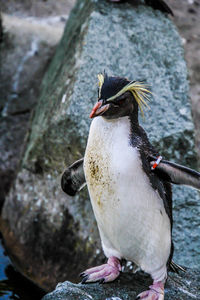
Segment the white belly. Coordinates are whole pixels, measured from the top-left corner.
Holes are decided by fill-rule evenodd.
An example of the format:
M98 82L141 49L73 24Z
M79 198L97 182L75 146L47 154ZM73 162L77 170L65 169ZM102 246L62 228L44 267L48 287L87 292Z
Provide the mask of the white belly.
M129 143L130 126L128 118L122 118L112 121L107 121L101 117L97 117L93 121L91 125L84 161L84 169L89 192L94 212L96 218L100 233L105 254L108 256L114 255L134 262L144 270L149 273L154 269L158 268L166 264L170 251L171 243L170 222L163 205L163 202L158 193L152 189L148 178L142 169L140 157L137 148L133 148Z

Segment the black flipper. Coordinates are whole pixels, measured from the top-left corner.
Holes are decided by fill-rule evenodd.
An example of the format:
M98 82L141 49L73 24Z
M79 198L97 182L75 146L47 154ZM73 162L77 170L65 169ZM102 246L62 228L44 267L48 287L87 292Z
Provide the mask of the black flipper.
M145 0L145 3L150 6L163 12L165 12L172 15L172 16L174 15L170 7L162 0Z
M77 192L81 190L86 183L83 167L83 163L84 159L83 158L75 162L69 167L65 170L62 176L61 180L61 184L62 190L66 193L71 196L74 196Z
M181 185L187 185L195 188L199 190L200 190L200 173L194 170L180 165L175 163L170 162L166 160L161 160L161 161L154 171L158 176L167 181L174 184ZM156 162L152 160L151 165L152 165Z

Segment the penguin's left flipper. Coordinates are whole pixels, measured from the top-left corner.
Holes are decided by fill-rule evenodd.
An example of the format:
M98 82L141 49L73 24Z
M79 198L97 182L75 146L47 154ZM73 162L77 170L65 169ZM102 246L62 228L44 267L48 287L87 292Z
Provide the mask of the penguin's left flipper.
M161 161L153 171L154 172L161 178L171 183L179 185L187 185L197 189L200 190L200 173L194 170L172 162L165 160L161 160ZM153 166L154 165L156 161L151 161L151 166Z
M70 166L66 169L62 175L61 180L61 184L62 190L66 193L71 196L73 196L84 187L86 183L83 167L83 163L84 159L83 158L75 162Z

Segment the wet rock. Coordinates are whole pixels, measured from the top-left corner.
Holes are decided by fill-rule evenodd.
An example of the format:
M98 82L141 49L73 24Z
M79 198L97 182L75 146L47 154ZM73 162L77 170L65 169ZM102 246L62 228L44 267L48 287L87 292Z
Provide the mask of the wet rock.
M5 198L9 191L13 181L15 177L17 166L19 162L21 149L22 151L24 137L27 129L30 113L20 115L3 117L2 119L0 116L0 146L1 150L0 163L0 210L5 200Z
M1 70L3 75L1 79L0 86L1 91L0 106L2 112L1 115L3 116L20 114L21 113L31 109L37 101L37 99L40 82L47 64L54 52L56 46L63 32L63 26L54 27L50 25L43 24L27 18L19 18L14 16L10 16L2 13L4 30L4 38L1 50L1 63L2 61Z
M3 38L3 30L2 21L1 12L0 15L0 44L2 42Z
M42 18L45 23L46 23L47 19L45 19L54 16L59 17L65 15L65 16L69 14L73 6L74 6L75 0L61 0L57 1L51 0L46 1L24 0L10 0L8 1L2 1L1 6L1 10L6 13L12 15L23 17L28 17L32 16L33 17Z
M0 207L1 207L13 181L23 148L23 143L25 135L28 129L28 123L31 112L37 102L40 83L49 61L53 54L60 37L61 37L64 25L58 27L35 21L8 15L2 14L3 27L4 35L0 34L1 44L0 54L1 66L0 95L0 146L1 150L0 165Z
M143 274L132 274L124 273L115 282L106 284L98 284L100 283L83 285L81 284L74 284L68 281L58 284L55 290L42 298L42 300L56 300L60 299L65 300L69 300L73 299L80 300L131 300L135 299L138 294L146 289L151 283L151 279ZM180 275L171 274L166 285L165 294L165 300L186 300L199 299L199 291L200 293L199 284L199 271L195 271L188 269L186 273Z
M102 262L101 247L95 222L86 190L73 198L66 195L60 190L60 178L65 166L84 155L90 121L88 115L97 97L97 73L105 69L109 74L125 76L131 79L144 80L151 85L154 98L151 104L151 110L146 112L146 121L141 121L153 143L166 158L196 168L196 159L193 138L193 126L188 98L187 71L180 39L175 27L169 19L160 12L144 6L116 5L105 1L79 0L70 17L64 35L43 81L41 95L32 121L22 162L15 183L4 204L1 221L1 227L8 251L19 270L28 277L47 290L54 288L57 282L67 279L73 281L77 280L77 275L85 268ZM198 229L199 219L199 193L188 188L176 188L174 195L174 220L175 258L177 262L189 265L199 265Z

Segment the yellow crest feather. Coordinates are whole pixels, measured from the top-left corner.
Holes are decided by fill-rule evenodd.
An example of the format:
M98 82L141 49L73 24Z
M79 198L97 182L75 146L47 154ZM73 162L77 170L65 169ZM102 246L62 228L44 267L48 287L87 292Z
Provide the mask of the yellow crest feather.
M104 76L101 72L99 75L98 73L98 77L97 75L99 81L98 86L99 84L99 99L101 95L101 89L103 85L104 81Z
M147 89L147 86L141 82L136 82L138 81L134 82L133 82L128 85L127 86L128 90L132 93L135 99L138 104L142 114L142 116L144 116L144 112L143 108L145 107L149 107L147 101L150 101L149 94L153 94Z
M144 83L135 81L136 82L132 81L123 88L115 95L106 100L108 101L106 102L111 101L128 91L132 93L136 102L137 102L142 114L142 116L144 116L144 112L143 107L149 107L147 103L147 101L150 101L149 95L147 94L152 94Z
M143 108L145 107L149 107L147 102L150 101L149 94L153 94L148 90L147 85L146 85L142 82L136 81L132 81L119 91L118 93L111 97L107 99L106 98L107 102L112 101L123 94L128 91L131 92L134 97L134 98L136 101L137 102L142 114L142 116L144 116L144 112ZM99 99L101 96L101 91L104 81L104 76L101 72L99 75L98 73L99 87Z

